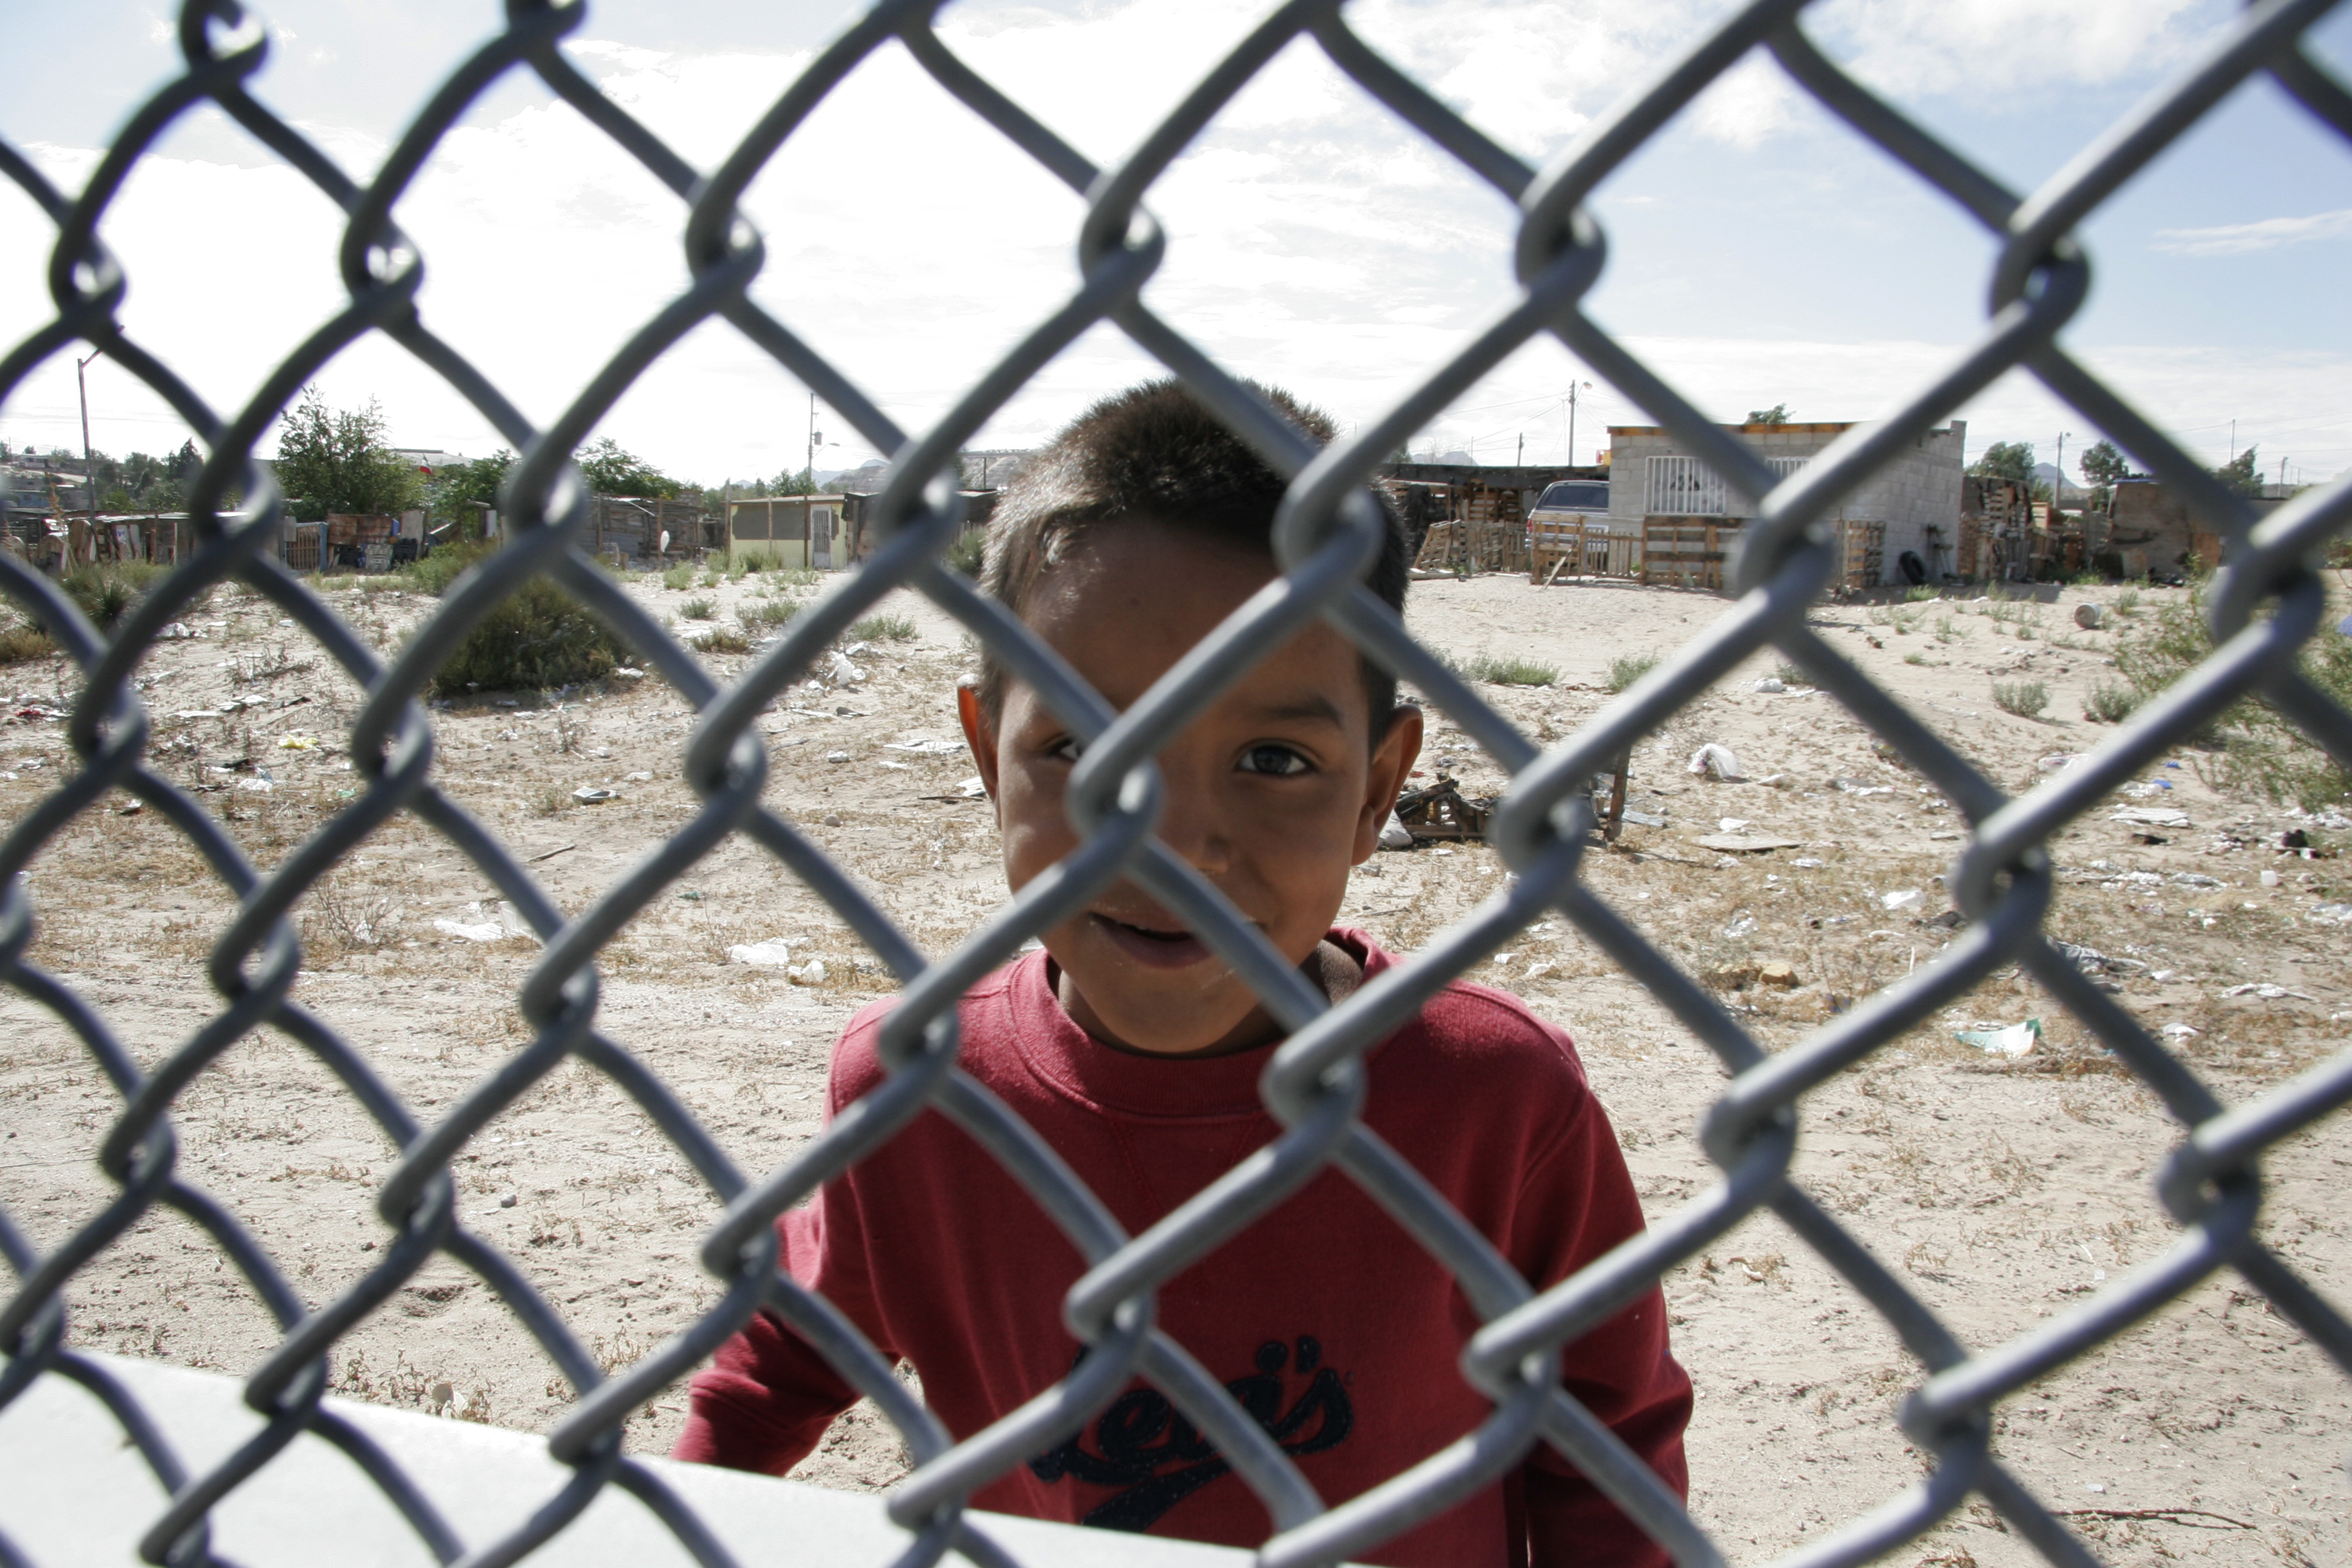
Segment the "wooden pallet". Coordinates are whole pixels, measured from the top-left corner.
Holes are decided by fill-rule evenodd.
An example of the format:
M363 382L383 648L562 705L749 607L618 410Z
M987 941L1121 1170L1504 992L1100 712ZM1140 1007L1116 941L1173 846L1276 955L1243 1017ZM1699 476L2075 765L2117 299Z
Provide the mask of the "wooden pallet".
M1738 536L1744 520L1716 516L1652 516L1643 519L1641 581L1645 584L1662 581L1721 592L1725 583L1725 564L1730 545Z

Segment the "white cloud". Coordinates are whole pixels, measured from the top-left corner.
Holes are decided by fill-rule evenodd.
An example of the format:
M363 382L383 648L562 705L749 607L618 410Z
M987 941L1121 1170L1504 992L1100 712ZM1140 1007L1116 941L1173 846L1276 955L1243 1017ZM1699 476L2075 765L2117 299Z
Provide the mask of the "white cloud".
M2240 224L2157 231L2153 248L2165 252L2194 257L2237 255L2352 234L2352 207L2298 217L2277 217Z
M2236 12L2218 0L1826 0L1805 22L1813 37L1866 83L1899 96L1962 96L1996 104L2022 87L2058 84L2104 84L2168 67L2186 58L2198 40L2227 24Z
M1293 44L1171 171L1148 201L1171 238L1149 302L1234 371L1282 382L1350 423L1373 419L1460 345L1470 327L1508 295L1512 208L1340 76L1313 46ZM1075 288L1078 199L935 86L895 44L859 68L753 183L744 204L769 250L754 297L844 369L908 430L926 427ZM526 101L452 131L398 210L425 259L425 318L542 425L686 282L678 201L565 105ZM152 156L136 169L105 229L130 272L127 324L219 407L235 408L294 344L340 309L338 214L284 166ZM1367 0L1349 14L1367 39L1523 157L1539 160L1719 11L1705 0L1633 7L1586 0L1505 7ZM1028 12L949 13L942 37L976 68L1097 162L1121 157L1263 11L1263 0L1139 0L1075 19ZM729 325L706 323L670 351L614 408L603 429L673 472L712 482L800 465L806 393ZM1728 417L1783 399L1821 418L1881 414L1953 351L1948 345L1651 336L1633 342L1704 406ZM807 62L804 54L677 53L592 39L568 47L607 91L700 168L712 169ZM1549 340L1512 356L1423 439L1500 456L1524 428L1530 460L1558 461L1566 436L1555 402L1578 367ZM481 453L499 443L484 420L403 351L372 335L320 375L331 401L381 400L402 443ZM1097 328L1045 369L980 437L989 446L1034 442L1089 397L1153 369L1116 331ZM2258 384L2262 356L2241 354L2164 382L2179 418L2333 401L2344 365ZM1798 103L1769 65L1738 70L1696 107L1700 130L1738 142L1775 133ZM90 371L94 434L110 450L169 448L182 437L157 401L102 361ZM57 359L0 410L0 438L77 444L71 367ZM1916 21L1922 58L1976 68L1958 25L1885 0L1843 11L1890 59L1892 18ZM15 342L48 316L39 250L0 247L0 342ZM2112 3L2049 24L2080 43L2082 68L2122 69ZM2000 438L2057 417L2047 399L2024 384L1979 401ZM354 176L373 171L387 143L347 126L306 128ZM1606 390L1580 412L1576 446L1588 459L1604 425L1648 420ZM93 152L36 149L67 189L88 176ZM1985 25L2021 26L2012 0L1948 0ZM30 204L0 191L0 227L38 231ZM2152 0L2158 35L2189 6ZM869 449L854 441L824 461L857 462Z

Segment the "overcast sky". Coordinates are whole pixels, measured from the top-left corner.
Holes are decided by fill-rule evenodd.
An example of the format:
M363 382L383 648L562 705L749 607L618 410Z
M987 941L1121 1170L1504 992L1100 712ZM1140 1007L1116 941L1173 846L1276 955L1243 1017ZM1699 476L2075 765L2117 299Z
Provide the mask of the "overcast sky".
M1782 401L1801 418L1865 419L1892 406L1977 330L1992 248L1968 222L1755 59L1718 85L1595 195L1612 258L1590 308L1703 408L1727 420ZM1349 425L1374 419L1507 296L1512 208L1423 144L1301 43L1230 107L1150 195L1171 247L1146 299L1228 367L1288 386ZM2087 228L2095 291L2064 339L2189 447L2212 460L2258 442L2264 471L2322 479L2352 467L2352 151L2258 80L2106 206ZM770 247L756 297L838 363L907 429L929 423L1073 287L1079 201L940 89L894 45L863 67L769 166L746 205ZM535 81L509 78L446 139L398 211L425 257L425 316L542 423L684 282L677 200ZM2012 184L2030 189L2192 57L2239 9L2224 0L1828 0L1809 24L1830 52ZM337 211L222 115L191 114L134 175L104 229L130 273L125 325L224 410L243 402L273 362L337 309ZM1363 0L1348 13L1375 45L1522 157L1539 162L1728 8L1719 0ZM1115 163L1265 8L1225 0L973 1L943 13L949 46L1098 163ZM699 167L710 168L855 9L833 0L597 0L566 47L581 68ZM363 180L437 80L495 26L495 0L277 0L258 94ZM610 414L601 431L676 475L711 484L800 466L809 425L805 389L724 325L708 325L681 343ZM0 132L65 187L79 188L120 122L177 64L163 7L85 0L64 24L44 6L39 64L0 99ZM1631 401L1545 341L1510 359L1413 442L1495 462L1563 458L1568 385L1583 380L1574 456L1591 462L1608 425L1647 422ZM399 443L482 455L499 443L482 419L402 351L378 339L352 348L320 378L336 405L379 399ZM997 418L982 445L1032 446L1093 396L1150 373L1145 357L1108 328L1085 337ZM0 337L13 342L47 319L45 220L10 186L0 194ZM2097 433L2016 375L1965 407L1971 457L1991 440L2067 441L2068 464ZM109 452L169 450L187 434L153 397L102 359L89 370L93 442ZM79 446L73 367L60 357L0 406L0 441ZM820 469L876 455L828 410ZM2352 76L2352 12L2316 36L2316 53ZM36 20L30 0L0 0L16 38Z

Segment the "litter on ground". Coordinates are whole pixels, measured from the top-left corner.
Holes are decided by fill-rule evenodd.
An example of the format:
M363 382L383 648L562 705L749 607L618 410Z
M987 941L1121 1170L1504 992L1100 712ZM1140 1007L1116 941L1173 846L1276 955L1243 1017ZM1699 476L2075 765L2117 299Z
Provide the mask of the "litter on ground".
M1693 776L1712 777L1723 782L1741 782L1745 775L1739 761L1729 749L1718 743L1709 742L1702 746L1693 753L1687 765L1687 770Z
M1884 909L1891 912L1915 911L1922 907L1923 894L1920 889L1913 889L1891 891L1882 895L1880 900Z
M736 944L728 949L728 957L731 962L763 967L785 966L789 961L789 944L786 940L779 938L746 944Z
M2112 814L2111 820L2126 825L2154 827L2184 828L2192 825L2186 811L2173 808L2135 806L2121 809Z
M2031 1053L2043 1037L2040 1018L2029 1018L2021 1023L2004 1027L1991 1027L1957 1031L1955 1038L1993 1055L2017 1057Z
M2288 989L2273 983L2247 983L2229 987L2222 994L2232 997L2250 994L2265 1000L2289 998L2309 1002L2315 999L2305 994Z
M493 921L475 923L436 918L433 922L435 929L444 933L475 942L486 942L502 940L508 934L502 924Z

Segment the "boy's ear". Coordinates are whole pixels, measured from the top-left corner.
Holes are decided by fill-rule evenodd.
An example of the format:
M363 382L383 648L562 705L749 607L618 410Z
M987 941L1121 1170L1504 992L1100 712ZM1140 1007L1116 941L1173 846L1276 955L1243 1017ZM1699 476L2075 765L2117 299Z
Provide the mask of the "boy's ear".
M1380 832L1385 826L1420 752L1423 737L1423 714L1419 705L1402 703L1394 710L1387 732L1380 744L1373 749L1353 847L1352 864L1361 865L1377 851Z
M976 689L969 684L960 684L956 689L960 722L992 808L996 806L999 759L995 728L982 709Z

